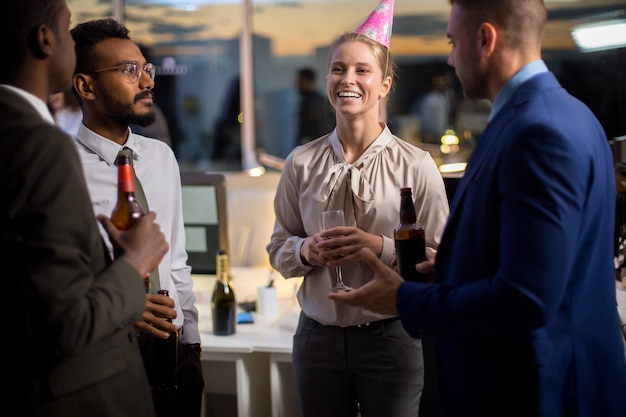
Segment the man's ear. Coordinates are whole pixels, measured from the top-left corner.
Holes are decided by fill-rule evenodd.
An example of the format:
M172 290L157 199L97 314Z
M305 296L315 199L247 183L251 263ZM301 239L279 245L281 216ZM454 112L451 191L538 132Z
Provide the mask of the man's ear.
M39 59L44 59L54 54L54 50L56 46L56 39L53 31L49 26L42 24L33 29L28 36L28 44L33 56Z
M82 100L93 100L96 96L94 91L91 77L85 74L78 73L73 76L73 85L74 89Z
M479 27L478 32L478 39L480 43L481 52L483 56L489 56L494 51L497 39L498 39L498 32L496 28L490 23L485 22Z

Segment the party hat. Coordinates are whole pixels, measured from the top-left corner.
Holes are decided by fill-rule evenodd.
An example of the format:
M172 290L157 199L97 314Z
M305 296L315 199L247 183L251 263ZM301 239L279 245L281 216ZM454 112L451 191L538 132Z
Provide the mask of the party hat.
M377 8L370 13L370 14L355 31L357 33L368 37L378 42L388 48L390 44L390 39L392 31L394 4L394 0L382 0Z

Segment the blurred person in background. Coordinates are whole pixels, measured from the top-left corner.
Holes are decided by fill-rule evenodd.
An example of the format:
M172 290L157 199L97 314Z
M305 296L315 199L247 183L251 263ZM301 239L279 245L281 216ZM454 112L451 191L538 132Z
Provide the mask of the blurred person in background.
M307 143L327 133L333 129L335 120L334 113L327 99L315 89L316 72L310 68L302 68L298 70L296 83L298 95L298 111L297 134L296 146Z
M445 133L446 129L452 128L452 119L454 100L450 77L446 75L437 75L432 78L429 90L426 94L418 98L412 106L410 111L418 116L420 129L419 134L422 142L432 144L440 144L441 136Z

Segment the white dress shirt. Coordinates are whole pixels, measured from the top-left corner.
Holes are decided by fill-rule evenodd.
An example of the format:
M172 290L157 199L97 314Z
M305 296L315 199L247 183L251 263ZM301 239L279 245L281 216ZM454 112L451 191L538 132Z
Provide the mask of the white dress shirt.
M169 295L176 303L177 318L173 322L183 329L182 343L201 343L198 327L198 312L195 306L195 298L191 276L191 268L187 263L187 257L182 208L181 185L179 165L171 148L162 141L134 134L129 130L129 136L126 143L122 146L93 132L81 123L74 138L83 166L95 213L110 216L117 201L117 168L115 161L119 151L126 146L133 151L135 172L142 185L150 211L156 212L156 221L160 226L170 247L159 265L160 288L169 291ZM113 257L112 247L105 230L100 226L101 232Z

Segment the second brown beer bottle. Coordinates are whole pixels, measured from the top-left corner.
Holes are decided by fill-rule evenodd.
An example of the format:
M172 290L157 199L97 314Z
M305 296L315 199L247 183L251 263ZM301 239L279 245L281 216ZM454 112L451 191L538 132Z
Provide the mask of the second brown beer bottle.
M117 158L118 172L118 199L111 215L111 221L119 230L128 230L136 220L145 214L138 203L135 196L135 186L131 162L129 156L125 154L119 154Z
M412 189L409 187L401 188L400 219L400 223L394 230L394 238L398 271L405 281L420 282L428 282L428 274L423 274L416 271L415 266L418 262L423 262L426 258L425 252L426 248L424 227L416 220L416 216L414 204L412 197Z
M161 398L173 395L177 392L177 372L178 346L179 338L177 332L170 332L169 339L163 339L157 338L145 332L140 332L139 344L146 372L153 392ZM159 295L169 296L168 290L158 290ZM172 319L166 319L171 323Z

